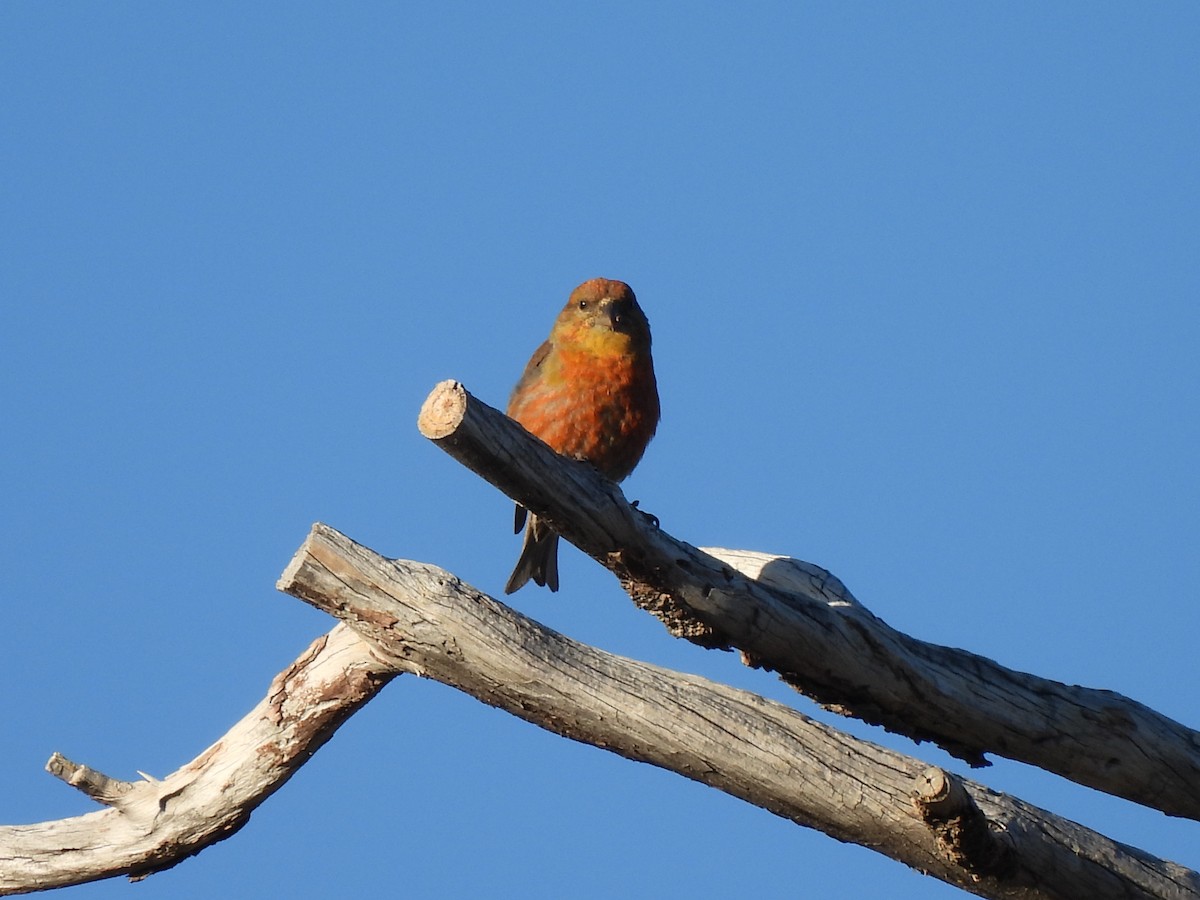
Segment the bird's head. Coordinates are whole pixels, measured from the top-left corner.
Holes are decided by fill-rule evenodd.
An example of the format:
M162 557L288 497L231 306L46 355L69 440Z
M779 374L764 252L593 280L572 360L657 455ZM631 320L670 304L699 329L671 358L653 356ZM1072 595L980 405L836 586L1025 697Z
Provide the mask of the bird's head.
M556 344L565 343L601 353L613 352L622 353L648 351L651 343L649 323L632 290L625 282L595 277L579 285L571 294L555 325L553 339Z

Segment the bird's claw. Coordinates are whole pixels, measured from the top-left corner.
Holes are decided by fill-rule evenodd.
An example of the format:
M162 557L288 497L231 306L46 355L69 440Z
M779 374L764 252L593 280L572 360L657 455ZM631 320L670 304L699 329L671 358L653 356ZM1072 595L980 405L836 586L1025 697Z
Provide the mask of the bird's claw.
M644 517L654 529L660 529L660 521L658 517L650 513L644 511L639 508L640 501L634 499L630 505Z

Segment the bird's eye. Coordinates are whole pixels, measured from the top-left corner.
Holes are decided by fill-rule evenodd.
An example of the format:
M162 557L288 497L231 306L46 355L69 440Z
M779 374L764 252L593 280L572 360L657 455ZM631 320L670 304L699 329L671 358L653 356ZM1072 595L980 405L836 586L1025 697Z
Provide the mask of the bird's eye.
M588 300L579 300L578 303L578 308L581 310L586 310L588 306Z

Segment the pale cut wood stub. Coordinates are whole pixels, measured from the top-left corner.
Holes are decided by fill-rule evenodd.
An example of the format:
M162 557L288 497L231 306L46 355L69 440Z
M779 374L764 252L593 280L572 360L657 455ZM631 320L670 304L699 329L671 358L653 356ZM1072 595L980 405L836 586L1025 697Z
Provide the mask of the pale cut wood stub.
M985 765L988 752L1029 763L1083 784L1171 814L1200 820L1200 733L1119 694L1067 684L1012 670L968 651L927 643L898 632L859 604L836 578L816 565L783 558L760 565L751 577L733 557L723 560L676 539L630 506L619 489L590 468L558 456L506 416L474 397L458 382L442 382L432 392L426 406L444 404L456 410L434 439L436 445L553 526L561 535L615 573L636 603L661 618L672 632L706 647L736 648L750 664L777 672L791 685L831 709L922 741L932 741L973 765Z
M441 382L425 401L419 414L419 429L423 435L433 440L437 440L450 434L457 428L466 410L465 391L458 382L450 380Z
M1014 862L1012 847L1000 832L993 830L986 815L974 801L970 791L961 779L937 767L928 767L917 776L913 793L914 807L933 833L937 846L950 863L967 871L977 878L992 874L1003 880L1009 876Z
M111 778L89 767L75 763L56 752L51 757L46 766L47 771L81 791L94 800L105 805L119 807L130 792L134 790L136 784Z
M280 588L344 620L399 669L421 673L558 734L673 771L845 841L860 843L931 875L985 897L1020 898L1200 897L1200 876L1174 864L1145 855L1045 811L963 779L953 779L963 798L954 808L925 797L931 813L923 816L914 804L914 787L927 771L924 763L824 726L794 710L745 691L609 654L556 633L432 565L384 558L330 528L317 525L279 582ZM963 815L964 809L975 812L986 830L992 822L1008 848L1000 866L976 851L957 856L947 851L947 840L933 823Z
M136 782L119 781L55 753L46 766L53 774L110 808L73 818L19 826L0 826L0 895L31 892L125 875L135 880L170 867L239 831L255 808L284 783L355 712L395 675L394 669L378 661L364 642L343 625L315 641L290 667L275 677L265 698L214 745L175 772L158 780L147 776Z

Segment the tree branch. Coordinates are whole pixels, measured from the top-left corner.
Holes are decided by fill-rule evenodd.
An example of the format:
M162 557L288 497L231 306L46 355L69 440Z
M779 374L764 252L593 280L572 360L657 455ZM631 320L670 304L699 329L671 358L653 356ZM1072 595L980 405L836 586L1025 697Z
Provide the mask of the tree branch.
M682 774L842 840L857 842L981 896L1003 898L1200 897L1200 875L1137 851L1019 800L946 776L956 793L940 803L926 764L823 726L789 708L747 692L609 654L574 641L539 624L432 565L383 558L328 527L318 524L282 575L278 587L346 621L397 669L431 677L553 732Z
M274 679L266 698L217 743L165 780L119 781L54 755L50 769L110 809L60 821L0 828L0 894L23 893L124 874L136 879L171 866L239 830L259 803L285 782L346 720L398 672L411 672L437 679L554 732L677 772L842 840L858 842L980 896L1003 898L1200 897L1200 876L1017 800L927 767L916 760L856 739L756 695L622 658L576 643L528 619L434 566L385 559L319 524L284 572L280 587L345 620Z
M1118 693L1074 686L1011 670L978 655L917 640L895 630L863 608L833 574L797 559L769 563L756 578L741 573L734 558L724 561L672 537L627 503L620 489L585 464L560 457L510 419L470 395L459 383L439 383L423 404L418 423L423 435L551 525L563 536L614 572L637 604L660 618L672 633L709 648L738 647L747 663L779 672L786 682L832 709L922 741L930 740L974 765L985 765L985 753L994 753L1040 767L1083 784L1177 816L1200 819L1200 734ZM775 569L791 579L781 588Z
M110 809L71 818L23 826L0 826L0 896L78 884L123 874L137 880L170 867L237 832L248 821L252 811L292 776L346 720L394 677L394 669L374 658L369 648L350 628L339 626L313 643L290 667L275 677L265 698L226 735L185 766L160 781L147 776L139 782L122 782L53 754L46 769Z

